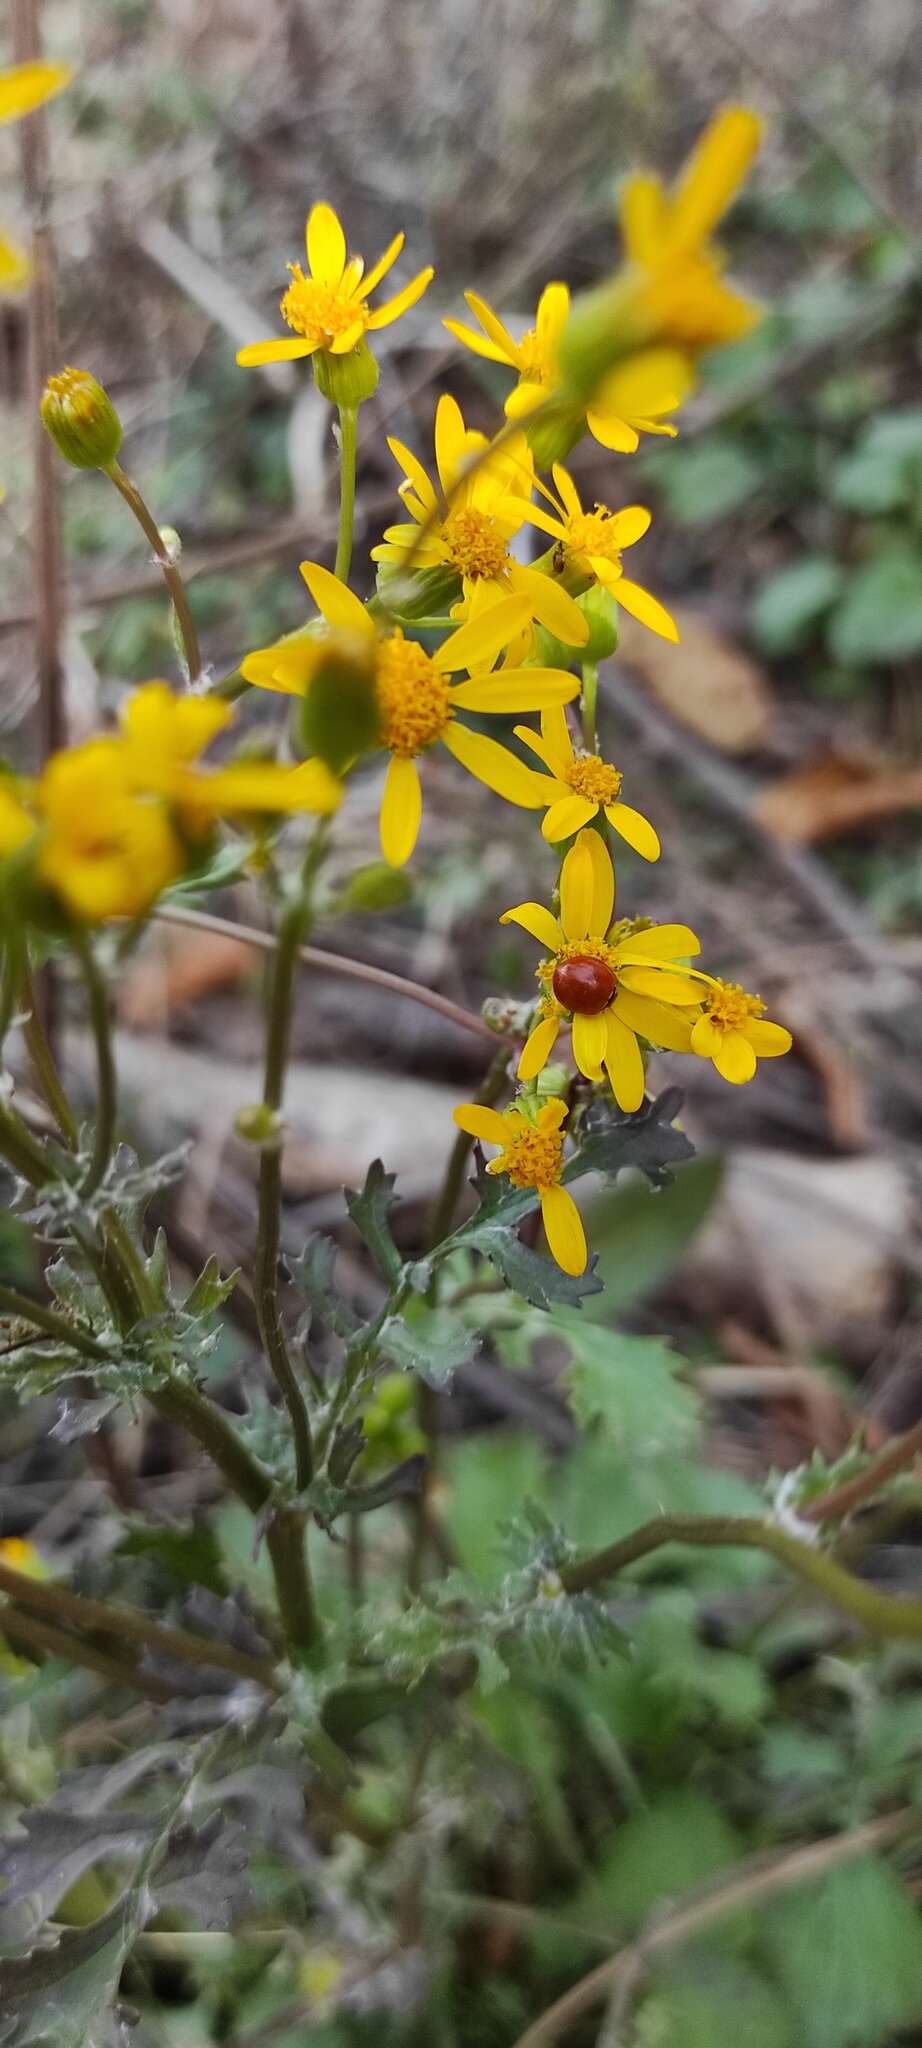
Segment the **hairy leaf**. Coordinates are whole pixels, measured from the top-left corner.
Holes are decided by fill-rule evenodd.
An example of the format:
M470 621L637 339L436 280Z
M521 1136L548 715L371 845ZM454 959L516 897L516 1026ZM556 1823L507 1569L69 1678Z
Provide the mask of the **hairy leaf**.
M300 1255L285 1259L286 1268L293 1283L335 1335L347 1341L354 1335L359 1327L358 1320L338 1291L334 1275L336 1247L332 1239L318 1234L308 1239Z
M345 1190L347 1211L384 1276L393 1283L402 1271L402 1261L391 1236L389 1216L393 1203L394 1174L386 1173L381 1160L374 1160L369 1167L364 1186L360 1192Z
M415 1372L436 1390L448 1384L456 1370L476 1355L480 1344L479 1336L447 1309L429 1307L418 1299L413 1299L402 1314L390 1318L385 1322L378 1339L380 1350L397 1367Z

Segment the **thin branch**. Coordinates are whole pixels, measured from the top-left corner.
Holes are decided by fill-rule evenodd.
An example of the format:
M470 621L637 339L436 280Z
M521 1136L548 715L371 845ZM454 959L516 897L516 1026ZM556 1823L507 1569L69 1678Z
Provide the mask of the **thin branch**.
M29 1323L45 1335L64 1343L84 1354L91 1363L105 1361L108 1355L90 1334L43 1304L34 1301L7 1285L0 1285L0 1315Z
M475 1013L465 1009L439 993L404 977L373 965L306 945L299 947L299 958L303 964L318 971L361 982L428 1007L464 1030L496 1043L498 1035ZM189 927L236 939L266 951L274 950L277 942L275 934L196 910L165 904L152 913L157 921Z
M872 1496L890 1478L922 1454L922 1421L906 1432L895 1438L863 1472L799 1507L798 1512L801 1520L819 1522L843 1516Z
M96 1648L68 1632L10 1607L0 1608L0 1631L13 1647L23 1649L30 1653L37 1650L71 1662L104 1678L111 1684L127 1686L150 1700L165 1703L175 1698L174 1688L152 1675L140 1671L137 1666Z

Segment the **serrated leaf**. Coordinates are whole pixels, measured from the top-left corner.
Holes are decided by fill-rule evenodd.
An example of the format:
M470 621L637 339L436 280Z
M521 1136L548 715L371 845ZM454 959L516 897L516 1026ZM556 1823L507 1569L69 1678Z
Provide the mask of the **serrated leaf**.
M23 1813L6 1841L0 1861L0 1953L16 1955L30 1949L45 1923L76 1880L104 1859L134 1857L154 1841L160 1825L157 1815L143 1814L72 1813L51 1804Z
M335 1243L327 1237L318 1234L308 1239L299 1257L288 1257L285 1261L286 1269L293 1283L336 1336L348 1341L360 1327L358 1319L337 1290L334 1273L336 1253Z
M166 1573L183 1584L201 1586L222 1597L228 1590L228 1581L218 1540L209 1522L201 1519L186 1527L174 1525L130 1526L120 1541L115 1554L121 1558L148 1558L160 1565Z
M820 1883L799 1887L796 1896L769 1902L764 1910L763 1933L777 1973L798 2016L798 2048L879 2048L896 2030L911 2026L922 2018L922 1927L909 1893L883 1859L868 1857L830 1872Z
M474 1357L481 1346L479 1335L446 1308L430 1308L420 1300L413 1300L402 1315L390 1317L379 1334L378 1343L383 1354L400 1369L415 1372L429 1385L437 1389L447 1386L456 1370Z
M389 1216L393 1203L394 1174L386 1173L380 1159L370 1164L362 1191L345 1190L345 1196L348 1212L384 1277L393 1283L401 1273L402 1261L393 1241L389 1224Z
M673 1126L682 1105L682 1090L668 1087L657 1099L646 1103L636 1114L628 1116L606 1106L599 1106L587 1120L586 1132L575 1157L567 1164L562 1177L568 1184L588 1172L598 1172L609 1180L628 1167L633 1167L644 1173L654 1186L666 1186L672 1177L670 1167L694 1156L694 1147L683 1131Z
M37 1949L27 1957L0 1961L0 2048L87 2048L115 1995L124 1960L154 1907L145 1888L140 1885L130 1888L109 1911L87 1928L65 1931L52 1949Z
M524 1243L507 1224L486 1222L465 1240L469 1247L480 1251L491 1260L514 1293L536 1308L547 1310L562 1304L578 1310L584 1298L601 1292L603 1283L596 1273L597 1255L593 1253L584 1274L569 1276L550 1258L539 1253Z
M620 1448L645 1458L686 1449L699 1437L701 1405L694 1391L680 1380L686 1362L664 1339L630 1335L573 1318L559 1310L552 1317L553 1328L565 1339L571 1356L564 1376L575 1418L584 1429L599 1424Z
M232 1293L240 1276L240 1269L234 1269L227 1277L222 1276L217 1258L212 1254L191 1288L183 1304L185 1313L194 1317L206 1317L222 1306Z

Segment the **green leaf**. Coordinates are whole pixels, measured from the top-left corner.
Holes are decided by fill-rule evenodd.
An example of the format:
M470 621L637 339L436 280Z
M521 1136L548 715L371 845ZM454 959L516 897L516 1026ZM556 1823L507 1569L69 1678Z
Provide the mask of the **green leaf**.
M798 2016L798 2048L881 2048L895 2030L917 2024L922 2018L922 1926L911 1897L891 1868L879 1858L868 1857L832 1871L816 1885L800 1887L795 1895L766 1904L761 1926L776 1972Z
M583 1298L602 1292L602 1282L595 1273L596 1258L593 1253L586 1271L577 1277L565 1274L554 1260L537 1252L523 1242L509 1226L498 1223L485 1222L466 1239L468 1248L480 1250L494 1264L513 1292L536 1308L547 1310L559 1304L579 1309Z
M815 628L836 601L843 585L844 572L840 564L828 557L807 556L789 565L762 583L752 608L752 624L755 638L767 654L780 657L796 652L807 644Z
M317 1235L308 1239L303 1251L297 1258L289 1257L285 1260L286 1269L293 1283L335 1335L347 1340L354 1336L359 1326L358 1319L338 1291L334 1275L336 1247L332 1239Z
M369 1165L364 1186L360 1192L345 1190L345 1196L348 1212L383 1275L393 1283L402 1272L402 1261L393 1241L388 1220L393 1204L394 1175L385 1172L382 1162L378 1158Z
M636 1114L627 1116L607 1106L596 1105L587 1118L585 1132L576 1155L566 1166L562 1178L568 1184L588 1172L597 1172L610 1181L624 1168L634 1167L644 1173L654 1187L662 1188L672 1180L671 1166L694 1157L694 1146L674 1122L682 1106L682 1091L676 1088L667 1088L657 1099L646 1103Z
M600 1870L586 1886L578 1904L576 1917L586 1917L610 1936L614 1919L616 1927L632 1931L640 1927L653 1912L660 1912L706 1881L731 1869L743 1856L743 1845L714 1801L692 1788L664 1794L643 1812L635 1814L621 1824ZM709 1937L724 1946L739 1939L741 1919L723 1921L718 1933Z
M634 1336L580 1321L560 1310L551 1317L553 1328L566 1339L571 1361L564 1374L575 1419L584 1429L598 1423L620 1448L647 1457L685 1449L698 1438L700 1404L696 1395L679 1377L686 1363L663 1339Z
M919 501L922 490L922 409L906 408L887 414L874 421L854 451L837 465L832 475L832 495L837 502L864 515L883 515L910 507Z
M96 2027L115 1994L126 1955L152 1910L149 1892L140 1885L129 1890L108 1912L85 1929L65 1931L51 1949L38 1949L26 1957L0 1962L0 2048L85 2048L96 2036Z
M663 491L670 514L680 523L691 528L705 526L728 516L750 500L765 483L765 464L763 459L729 437L712 436L699 445L670 449L668 465L657 460L656 481Z
M191 1288L183 1304L186 1314L198 1317L207 1317L220 1308L232 1293L240 1276L240 1269L236 1269L227 1276L223 1278L216 1256L212 1255Z
M118 1544L116 1555L121 1558L151 1558L172 1578L186 1585L200 1585L222 1597L228 1594L230 1587L218 1539L210 1523L201 1519L185 1527L173 1525L131 1526Z
M380 1351L399 1369L415 1372L429 1385L438 1390L449 1383L455 1371L475 1356L480 1347L480 1336L446 1308L431 1308L417 1298L411 1301L401 1315L390 1317L381 1330L378 1340Z
M342 908L346 911L355 910L371 912L404 906L413 896L413 882L404 870L395 869L383 861L369 864L355 871L348 880L341 899Z
M638 2010L635 2048L713 2048L735 2040L748 2048L797 2048L791 2018L777 1992L749 1969L727 1957L698 1957L694 1978L688 1963L658 1969L659 1988Z
M446 1455L447 1499L445 1505L446 1523L461 1566L483 1585L494 1589L508 1574L508 1558L502 1529L524 1506L529 1497L541 1497L546 1490L545 1464L542 1449L531 1436L503 1429L470 1437Z
M604 1290L602 1298L585 1309L590 1319L609 1318L634 1303L645 1299L671 1275L712 1208L720 1189L724 1170L724 1161L717 1155L692 1159L669 1185L652 1193L642 1182L630 1182L592 1197L586 1207L587 1235L598 1256L598 1275Z
M904 546L896 546L864 563L851 575L843 597L832 617L829 635L830 648L835 658L843 662L876 663L898 662L922 651L922 566L918 552Z

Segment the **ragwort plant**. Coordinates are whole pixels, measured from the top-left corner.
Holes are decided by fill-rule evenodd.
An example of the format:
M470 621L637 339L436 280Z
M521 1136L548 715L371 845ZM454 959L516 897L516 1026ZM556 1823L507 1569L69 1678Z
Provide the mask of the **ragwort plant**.
M531 1319L559 1313L563 1329L599 1285L574 1189L634 1167L657 1189L693 1150L677 1122L678 1091L647 1097L651 1050L710 1060L727 1083L742 1084L792 1042L757 996L706 971L694 931L615 904L618 845L657 861L657 826L630 804L630 764L603 757L596 732L600 664L616 648L620 607L669 642L679 638L672 616L623 566L651 523L644 506L584 505L565 462L585 433L626 460L647 435L673 436L702 351L746 333L758 311L726 281L711 236L757 149L758 121L747 109L726 108L714 120L671 193L646 174L629 179L622 201L623 259L614 276L574 305L560 282L542 292L533 328L516 340L480 296L467 295L475 325L445 321L459 343L515 375L495 437L470 430L453 396L438 400L432 459L392 439L400 512L375 549L377 588L364 600L351 586L357 414L378 383L373 337L427 291L428 268L382 303L377 291L404 246L399 234L367 273L329 205L315 204L279 310L290 333L241 350L242 366L305 358L336 416L342 489L335 566L301 565L312 611L298 631L243 655L233 677L217 683L204 667L175 549L121 464L122 427L106 393L88 372L67 367L49 380L41 415L63 457L108 476L151 543L169 588L182 685L154 680L126 695L113 728L55 754L31 780L6 772L0 785L0 911L3 1039L20 1030L47 1116L38 1126L9 1072L0 1099L0 1154L15 1184L14 1206L51 1253L42 1300L3 1285L3 1382L25 1399L57 1396L72 1435L96 1430L119 1405L147 1405L195 1441L252 1520L252 1545L270 1569L249 1607L210 1600L180 1626L61 1585L28 1542L7 1542L0 1558L4 1652L12 1683L31 1687L45 1658L79 1667L163 1710L163 1734L90 1806L58 1793L38 1814L54 1852L41 1861L37 1835L8 1859L0 1923L5 1948L3 2042L57 2041L95 2041L138 1933L161 1910L225 1925L240 1897L242 1819L297 1871L308 1872L290 1784L303 1788L325 1840L351 1839L380 1863L356 1911L371 1942L407 1964L426 1921L425 1870L402 1855L432 1748L462 1725L467 1694L522 1685L529 1652L556 1667L625 1649L605 1596L621 1572L664 1544L764 1550L873 1634L920 1640L922 1603L882 1593L844 1569L797 1516L815 1481L763 1516L660 1514L588 1555L532 1501L509 1534L510 1570L489 1593L451 1564L432 1469L434 1402L505 1300ZM302 949L340 902L326 865L353 779L386 756L380 817L381 862L396 871L414 856L429 752L438 745L504 802L533 812L546 861L545 897L503 911L538 944L537 984L487 1006L492 1058L476 1101L459 1106L428 1247L406 1259L392 1235L393 1179L378 1160L346 1206L378 1272L378 1306L363 1319L338 1284L333 1244L314 1236L287 1269L306 1311L293 1328L282 1291L281 1172L292 1003ZM146 1205L182 1172L182 1154L143 1164L120 1141L110 990L125 952L175 890L206 892L245 868L262 891L274 941L266 988L263 1095L236 1122L258 1157L258 1221L250 1284L273 1397L232 1415L211 1395L205 1369L235 1280L210 1259L191 1286L176 1283L164 1237L145 1233ZM34 974L48 958L71 961L82 984L97 1057L96 1114L87 1126L71 1105L36 1003ZM237 697L250 688L289 699L272 757L226 751ZM402 1503L406 1553L400 1568L372 1586L363 1571L363 1517ZM310 1945L296 1963L300 1997L321 2002L342 1983L342 1962ZM52 1942L45 1924L93 1871L97 1906ZM360 1794L368 1761L402 1780L383 1817ZM131 1816L111 1814L111 1799L134 1779L146 1788ZM408 1758L375 1744L378 1727L407 1726ZM511 544L529 526L549 545L527 565ZM516 719L517 750L481 724ZM475 1202L457 1219L473 1154ZM348 1882L341 1859L324 1882L336 1892Z

